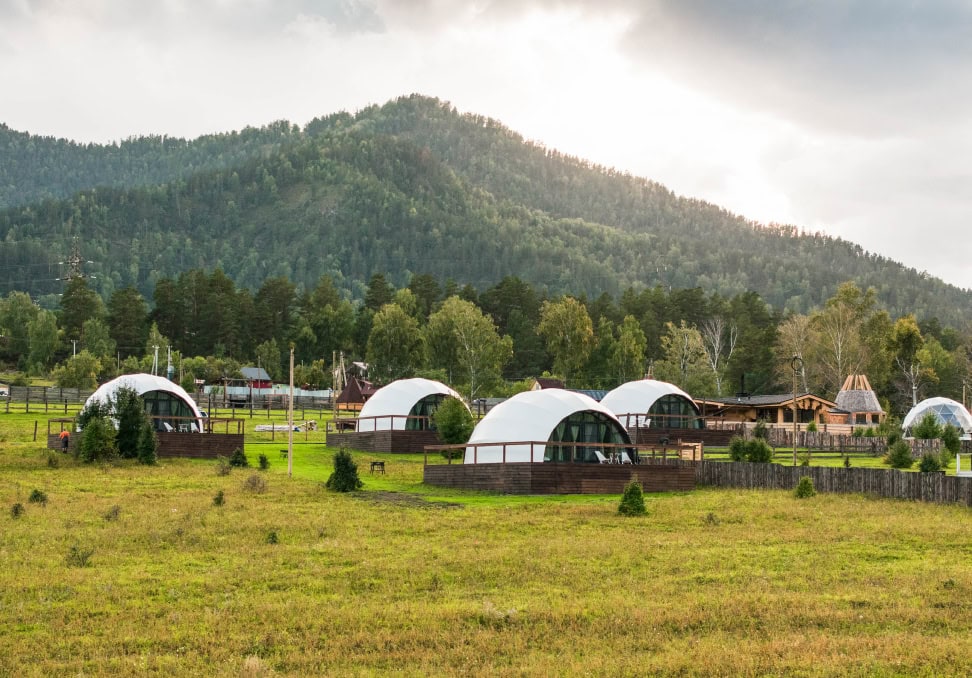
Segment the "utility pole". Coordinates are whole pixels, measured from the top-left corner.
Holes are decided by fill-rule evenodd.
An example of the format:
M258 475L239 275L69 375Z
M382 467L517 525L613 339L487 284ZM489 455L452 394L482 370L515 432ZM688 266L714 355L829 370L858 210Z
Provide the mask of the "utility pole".
M73 352L72 355L75 356L77 355L76 346L76 345L78 341L77 339L71 339L72 344L73 348Z
M293 415L294 383L294 345L291 344L290 349L289 372L289 391L288 414L288 477L292 477L293 445L293 432L294 428Z
M797 466L797 376L803 367L803 360L795 354L791 360L791 368L793 372L793 400L792 404L793 410L793 466Z
M154 353L152 369L152 374L157 376L158 362L158 353L159 345L153 345Z

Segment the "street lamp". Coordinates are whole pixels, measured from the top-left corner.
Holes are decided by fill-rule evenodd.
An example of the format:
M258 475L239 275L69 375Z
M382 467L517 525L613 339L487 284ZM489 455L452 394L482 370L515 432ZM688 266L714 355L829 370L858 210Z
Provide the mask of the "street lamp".
M792 417L793 435L793 466L797 465L797 374L802 371L804 363L800 356L794 355L791 360L790 364L793 374L793 398L792 405L793 413Z

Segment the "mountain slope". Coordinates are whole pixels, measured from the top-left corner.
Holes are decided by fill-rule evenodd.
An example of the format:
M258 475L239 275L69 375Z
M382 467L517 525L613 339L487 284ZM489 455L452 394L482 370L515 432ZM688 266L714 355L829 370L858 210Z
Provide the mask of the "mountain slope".
M156 279L194 267L221 267L240 284L256 288L267 276L282 275L309 286L326 272L359 295L372 272L385 272L400 286L419 271L485 288L511 273L556 292L615 294L629 286L701 287L727 296L753 289L776 307L805 311L831 296L840 282L850 279L874 288L893 315L914 312L957 325L972 309L972 295L835 238L799 234L795 228L763 228L702 201L679 198L658 184L601 168L527 143L494 120L458 114L446 103L422 97L407 97L351 115L342 112L310 122L302 133L282 122L275 141L227 146L252 149L224 166L233 153L198 160L208 168L151 186L147 170L132 188L95 188L62 200L49 200L0 212L0 293L19 288L38 294L59 292L57 260L64 258L73 235L79 235L102 294L131 283L150 295ZM144 162L161 176L165 163L146 152ZM55 191L38 176L37 190Z
M233 166L249 158L274 149L300 135L300 130L285 121L259 128L247 128L239 132L204 136L193 140L160 136L140 137L109 145L87 144L18 132L0 124L0 209L31 204L47 199L66 198L80 191L97 187L125 188L160 183L190 176L198 172Z

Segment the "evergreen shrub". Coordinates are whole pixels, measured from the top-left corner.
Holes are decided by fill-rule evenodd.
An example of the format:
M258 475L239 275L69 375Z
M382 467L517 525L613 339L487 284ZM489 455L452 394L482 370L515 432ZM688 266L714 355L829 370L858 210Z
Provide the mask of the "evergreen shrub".
M644 515L647 511L644 501L642 485L636 480L632 479L625 487L618 509L619 514L627 516Z
M809 498L815 496L816 493L813 480L810 476L802 476L799 481L794 491L794 496L798 498Z
M345 449L341 449L334 455L334 470L328 479L325 485L327 489L339 492L346 492L358 490L364 485L358 475L357 466L353 459L352 455Z

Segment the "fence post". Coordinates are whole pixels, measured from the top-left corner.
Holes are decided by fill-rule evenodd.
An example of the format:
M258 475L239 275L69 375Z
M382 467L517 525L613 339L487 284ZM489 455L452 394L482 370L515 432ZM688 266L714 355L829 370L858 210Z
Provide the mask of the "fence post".
M36 420L35 419L33 436L33 440L35 443L37 439L38 421Z

